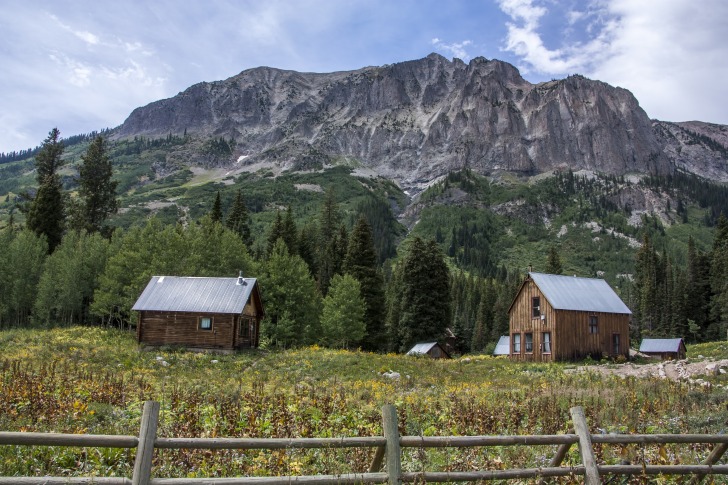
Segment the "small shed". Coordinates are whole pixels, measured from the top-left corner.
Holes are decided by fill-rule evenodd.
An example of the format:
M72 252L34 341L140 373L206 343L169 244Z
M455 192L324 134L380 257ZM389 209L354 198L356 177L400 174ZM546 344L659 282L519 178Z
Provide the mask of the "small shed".
M508 356L510 353L510 336L501 336L495 347L493 354L495 356L504 356L502 355Z
M659 358L662 360L678 360L686 358L686 347L682 338L673 338L671 339L643 339L640 346L639 352L640 352L649 356Z
M430 342L428 343L421 343L414 345L412 349L407 352L407 355L427 355L432 358L441 359L439 358L449 359L452 357L449 354L439 343L435 342Z
M256 278L245 278L241 275L237 278L154 276L150 280L131 310L138 311L137 336L138 342L152 346L177 345L190 348L232 350L257 347L259 343L259 329L264 313L258 284Z

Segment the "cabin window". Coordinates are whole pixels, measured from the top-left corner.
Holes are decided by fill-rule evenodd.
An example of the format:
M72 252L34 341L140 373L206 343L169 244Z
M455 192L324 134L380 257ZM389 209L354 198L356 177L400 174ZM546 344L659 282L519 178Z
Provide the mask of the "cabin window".
M202 330L211 330L212 328L212 318L210 317L200 317L199 322L199 329Z
M531 333L526 333L525 336L525 352L528 353L532 353L533 351L533 334Z
M532 300L532 318L536 318L540 316L541 315L540 302L540 297L533 297Z
M592 334L598 334L598 317L595 315L590 315L589 318L589 333Z
M542 335L542 352L545 353L551 353L551 337L550 332L544 332Z
M516 354L520 354L521 352L521 335L519 334L513 334L512 338L513 344L513 353Z
M620 334L613 334L612 336L613 354L617 355L621 353L620 350Z

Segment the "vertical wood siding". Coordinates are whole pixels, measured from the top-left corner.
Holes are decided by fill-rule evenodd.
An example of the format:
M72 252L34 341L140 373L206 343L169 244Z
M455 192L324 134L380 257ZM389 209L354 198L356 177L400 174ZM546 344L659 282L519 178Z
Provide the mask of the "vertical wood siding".
M589 355L600 357L604 355L616 357L612 347L612 334L620 334L620 355L628 356L629 342L629 315L608 313L555 310L534 282L529 278L523 284L509 312L511 344L510 355L512 359L523 361L547 361L580 359ZM551 332L551 354L543 352L543 332ZM589 322L590 314L598 317L598 333L590 335ZM535 296L540 299L540 317L532 317L532 300ZM513 351L513 334L521 334L521 351L517 355ZM528 332L533 334L533 352L526 353L525 336Z

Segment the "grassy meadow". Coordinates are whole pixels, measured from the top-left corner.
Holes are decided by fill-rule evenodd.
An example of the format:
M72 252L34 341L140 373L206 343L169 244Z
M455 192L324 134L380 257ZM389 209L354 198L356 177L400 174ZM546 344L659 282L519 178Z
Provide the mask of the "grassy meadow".
M583 405L591 430L626 433L715 433L725 429L728 419L727 375L706 378L718 386L698 386L668 380L603 377L593 373L573 373L574 364L521 364L487 356L467 356L449 361L324 349L316 347L276 352L259 350L229 355L190 352L169 348L140 351L132 334L93 326L46 330L8 330L0 332L0 430L137 435L143 401L150 399L161 401L159 437L330 437L381 435L381 405L395 403L403 435L550 434L571 432L569 407ZM343 450L214 451L156 450L154 475L158 477L255 476L365 471L373 457L374 449ZM132 476L134 450L0 446L0 475ZM429 450L406 449L403 466L406 471L547 466L556 446ZM634 464L698 463L708 455L708 446L609 446L597 446L598 459L611 464L627 458ZM728 358L728 342L689 346L688 356ZM577 449L573 446L565 463L580 463ZM398 380L383 375L391 371L401 374ZM561 483L579 483L575 477Z

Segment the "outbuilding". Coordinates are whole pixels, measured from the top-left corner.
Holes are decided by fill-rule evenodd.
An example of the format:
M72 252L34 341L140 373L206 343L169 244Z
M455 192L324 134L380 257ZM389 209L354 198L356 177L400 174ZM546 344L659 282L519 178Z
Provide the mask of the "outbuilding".
M432 358L441 359L450 359L451 357L447 351L437 342L429 342L427 343L421 343L414 345L412 349L407 352L407 355L427 355Z
M198 349L208 349L231 350L257 347L259 343L259 331L264 312L258 284L256 278L245 278L241 275L237 278L153 276L132 309L138 312L137 339L139 343L153 346L172 345Z
M493 352L493 356L504 356L502 355L508 356L510 353L510 336L501 336Z
M682 338L673 338L671 339L643 339L640 345L639 352L647 355L651 357L659 358L662 360L678 360L686 358L686 347Z

